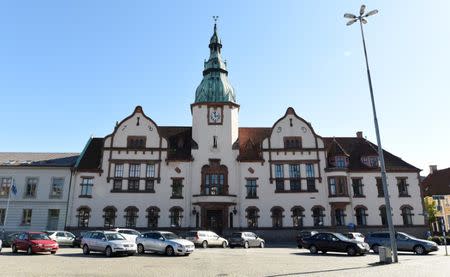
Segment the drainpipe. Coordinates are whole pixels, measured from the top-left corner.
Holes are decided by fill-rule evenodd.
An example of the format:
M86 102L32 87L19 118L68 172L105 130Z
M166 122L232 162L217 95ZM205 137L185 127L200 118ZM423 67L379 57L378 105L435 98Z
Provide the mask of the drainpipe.
M66 208L66 213L64 225L64 230L66 230L67 226L67 222L69 214L69 203L71 192L72 176L73 178L74 172L74 168L70 168L70 174L69 185L69 189L67 197Z

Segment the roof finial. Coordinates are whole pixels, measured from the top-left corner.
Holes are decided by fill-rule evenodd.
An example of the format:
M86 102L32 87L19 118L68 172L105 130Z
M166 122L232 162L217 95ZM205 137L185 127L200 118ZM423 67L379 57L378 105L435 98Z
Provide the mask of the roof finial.
M217 21L219 17L220 16L213 16L214 24L214 32L216 32L216 27Z

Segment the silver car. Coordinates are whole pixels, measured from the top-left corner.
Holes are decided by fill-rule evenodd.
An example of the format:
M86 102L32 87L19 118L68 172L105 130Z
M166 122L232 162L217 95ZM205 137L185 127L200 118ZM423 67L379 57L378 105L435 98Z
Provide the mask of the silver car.
M161 231L154 231L141 234L136 240L137 248L139 254L143 254L147 251L165 254L169 256L180 255L189 255L193 252L195 248L194 244L190 241L180 238L175 234L171 232Z
M192 242L196 245L200 245L204 248L206 248L209 246L220 246L224 248L228 247L228 242L225 238L221 237L214 232L210 231L191 231L186 234L186 239Z
M76 236L71 233L66 231L46 231L46 232L51 239L57 242L60 246L64 245L69 246L73 246L73 242Z
M100 252L105 253L106 257L110 257L116 254L123 254L134 255L136 252L136 244L133 242L127 241L125 237L118 232L108 231L95 231L91 232L87 232L83 237L81 243L83 251L83 254L87 255L91 252Z

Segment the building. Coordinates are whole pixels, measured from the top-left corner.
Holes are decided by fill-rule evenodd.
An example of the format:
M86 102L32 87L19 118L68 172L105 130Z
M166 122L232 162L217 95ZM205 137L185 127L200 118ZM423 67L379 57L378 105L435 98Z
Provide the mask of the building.
M169 228L204 228L226 233L233 228L251 228L274 238L284 233L289 237L298 228L328 228L337 229L355 225L359 228L382 228L386 223L383 193L378 162L377 146L364 138L360 131L356 137L322 137L316 133L311 125L290 108L269 128L239 128L239 107L234 90L228 79L227 63L221 57L222 44L215 27L209 44L210 56L204 65L203 78L195 93L195 100L191 105L192 127L160 126L145 114L142 107L136 107L132 114L116 124L112 133L103 138L93 138L89 140L76 166L73 192L71 196L68 228L76 230L120 226L142 229ZM394 224L408 228L424 226L423 210L419 184L419 170L385 150L385 155Z
M78 153L0 153L0 229L7 232L20 231L39 231L53 229L63 230L65 227L69 192L71 185L71 169L75 164L78 157ZM16 193L11 189L13 184L16 186ZM8 198L10 194L9 208L8 205Z
M450 227L450 168L438 170L436 165L430 165L430 174L421 182L421 186L423 193L425 197L424 202L430 202L432 201L437 209L436 220L432 225L433 231L438 232L442 232L443 228L443 224L445 224L447 232ZM433 196L441 196L442 199L437 199L433 200Z

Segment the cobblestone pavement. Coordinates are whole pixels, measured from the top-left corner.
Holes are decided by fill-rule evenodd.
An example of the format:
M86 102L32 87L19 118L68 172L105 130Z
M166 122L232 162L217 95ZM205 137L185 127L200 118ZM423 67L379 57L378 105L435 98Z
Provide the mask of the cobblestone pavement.
M425 256L420 256L408 253L400 254L398 264L384 265L378 265L378 256L371 254L365 256L349 257L345 254L331 253L324 255L311 255L305 250L292 247L274 247L261 249L223 249L219 248L201 249L196 249L194 253L187 257L169 257L153 254L138 255L130 257L117 257L107 258L100 254L83 255L81 249L63 248L56 255L44 254L37 254L29 256L24 253L13 254L10 249L4 249L0 254L0 276L125 276L268 276L409 276L450 276L450 256L445 256L445 252L443 247L438 251Z

